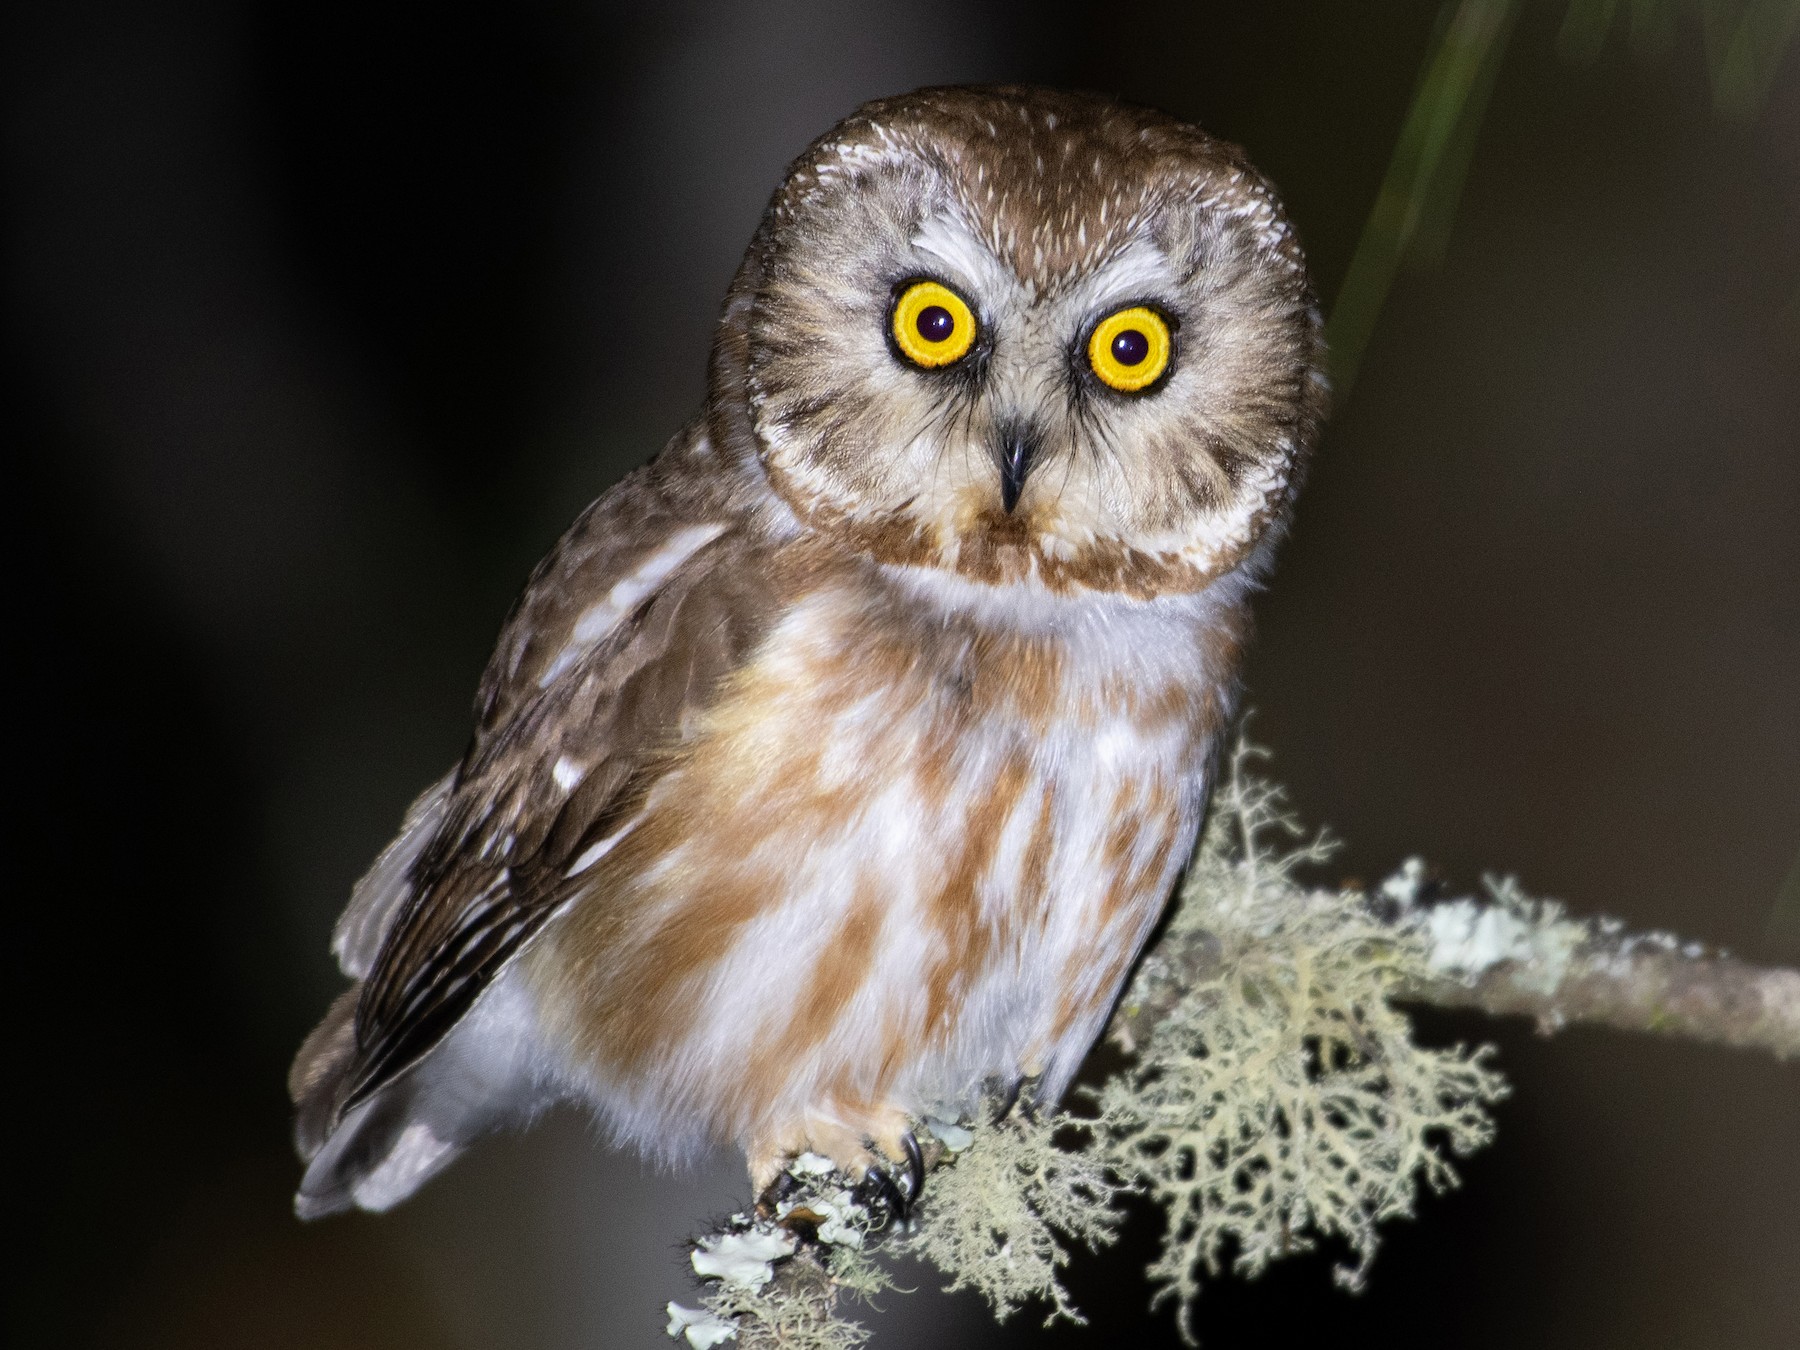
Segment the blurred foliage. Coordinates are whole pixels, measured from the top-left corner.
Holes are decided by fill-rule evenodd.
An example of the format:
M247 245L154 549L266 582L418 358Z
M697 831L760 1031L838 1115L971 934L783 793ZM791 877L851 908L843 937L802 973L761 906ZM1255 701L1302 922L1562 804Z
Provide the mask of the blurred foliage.
M1584 65L1597 61L1622 18L1632 55L1645 62L1667 59L1675 48L1680 9L1697 9L1714 109L1722 116L1741 120L1753 117L1766 99L1785 51L1800 21L1800 0L1699 0L1691 5L1671 0L1572 0L1557 41L1558 52L1565 60Z
M1340 397L1349 390L1393 280L1402 262L1440 258L1483 112L1517 15L1517 0L1448 0L1441 11L1431 50L1385 177L1327 324L1333 379Z
M1401 266L1434 266L1441 261L1480 125L1519 12L1519 0L1447 0L1441 10L1425 65L1391 160L1328 322L1334 384L1340 398L1350 390L1392 282ZM1800 0L1572 0L1556 41L1558 55L1574 64L1596 63L1615 31L1623 25L1632 57L1646 63L1665 60L1675 49L1681 10L1696 9L1715 113L1742 122L1760 111L1800 21Z

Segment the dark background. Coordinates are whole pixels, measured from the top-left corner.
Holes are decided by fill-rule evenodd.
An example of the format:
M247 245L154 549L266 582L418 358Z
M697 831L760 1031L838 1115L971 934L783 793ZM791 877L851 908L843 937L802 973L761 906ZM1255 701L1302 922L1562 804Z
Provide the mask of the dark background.
M1430 44L1437 4L738 5L199 3L64 0L14 22L4 52L4 420L11 543L14 822L9 983L14 991L10 1342L19 1346L657 1346L663 1300L690 1297L677 1238L746 1197L737 1161L663 1178L601 1148L573 1116L483 1147L396 1214L297 1224L282 1077L291 1051L339 984L325 947L333 915L411 796L461 752L475 676L516 586L580 505L656 449L697 403L715 306L784 162L860 100L925 83L1017 79L1117 90L1240 140L1284 189L1328 301L1345 272ZM1691 8L1647 61L1616 41L1588 68L1556 58L1560 3L1527 3L1499 77L1441 268L1402 276L1318 459L1248 667L1256 730L1305 815L1349 839L1343 873L1373 878L1415 851L1467 886L1485 870L1516 871L1533 890L1771 960L1800 957L1776 901L1800 845L1800 65L1792 51L1753 121L1715 116ZM1518 1090L1462 1188L1391 1229L1367 1294L1337 1293L1324 1257L1210 1285L1198 1317L1206 1346L1789 1347L1800 1342L1800 1071L1758 1057L1584 1030L1541 1041L1526 1026L1427 1016L1432 1038L1494 1038ZM1121 1251L1070 1277L1095 1326L1046 1338L1066 1346L1173 1340L1134 1279L1157 1230L1140 1215ZM983 1311L926 1291L885 1300L878 1344L993 1344ZM997 1339L1041 1343L1029 1313Z

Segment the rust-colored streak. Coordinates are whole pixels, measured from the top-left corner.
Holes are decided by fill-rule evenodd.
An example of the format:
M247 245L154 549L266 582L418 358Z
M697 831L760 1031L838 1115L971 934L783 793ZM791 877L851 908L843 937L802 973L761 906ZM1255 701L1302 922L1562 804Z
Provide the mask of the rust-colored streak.
M780 892L772 880L759 876L734 878L714 871L706 888L673 913L632 953L628 969L618 975L607 998L595 1008L605 1039L605 1057L621 1068L637 1069L653 1061L657 1049L680 1040L696 1016L698 987L736 943L744 926L779 902Z
M1179 811L1175 795L1159 777L1149 783L1132 815L1123 819L1129 828L1116 827L1108 842L1108 859L1102 873L1110 879L1096 915L1100 928L1109 928L1124 907L1143 902L1159 902L1161 898L1147 895L1167 869L1169 853L1174 844Z
M784 987L801 989L783 1028L760 1043L752 1054L736 1086L733 1115L742 1120L755 1113L758 1108L779 1098L794 1069L835 1031L842 1016L871 974L883 916L881 897L871 879L862 879L846 914L824 946L819 961L811 967L770 973L771 980Z
M1055 851L1055 788L1047 786L1042 799L1037 819L1022 859L1020 889L1011 912L1039 924L1043 923L1050 901L1048 882L1049 870Z
M1078 956L1069 962L1057 987L1064 991L1057 1004L1057 1011L1044 1043L1052 1047L1060 1045L1080 1021L1098 1015L1114 996L1123 979L1127 962L1117 957L1108 961L1098 973L1085 966L1086 956ZM1127 956L1135 956L1135 950L1127 950ZM1100 950L1118 950L1102 946Z
M1136 781L1126 778L1117 785L1103 818L1111 822L1102 845L1099 870L1102 876L1117 878L1123 873L1135 846L1140 825L1137 813L1139 787Z
M973 639L972 713L979 719L1003 714L1015 718L1027 735L1041 739L1048 734L1065 698L1065 659L1063 649L1053 638L1040 635L983 632Z
M999 849L1005 828L1029 780L1029 767L1023 754L1014 754L998 771L988 793L968 815L961 845L936 896L926 906L925 917L937 931L942 945L926 979L926 1001L922 1032L925 1041L942 1045L952 1035L964 996L987 962L996 934L982 912L981 883Z

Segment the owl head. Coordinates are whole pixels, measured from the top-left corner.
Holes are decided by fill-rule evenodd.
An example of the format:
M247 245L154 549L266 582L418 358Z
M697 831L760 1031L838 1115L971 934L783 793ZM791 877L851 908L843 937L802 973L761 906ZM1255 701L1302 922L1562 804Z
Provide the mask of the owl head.
M1037 582L1145 595L1201 588L1226 571L1254 563L1278 533L1326 407L1321 321L1298 242L1275 194L1237 149L1164 115L1091 96L1024 88L926 90L865 105L797 159L773 198L732 291L715 354L713 404L728 411L780 496L802 521L883 562L950 570L978 583Z

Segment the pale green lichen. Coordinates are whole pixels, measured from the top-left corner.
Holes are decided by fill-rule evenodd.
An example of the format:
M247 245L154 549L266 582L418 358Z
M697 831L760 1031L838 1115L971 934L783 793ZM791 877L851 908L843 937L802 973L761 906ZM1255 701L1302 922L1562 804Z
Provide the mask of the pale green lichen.
M703 1297L701 1312L714 1324L725 1325L743 1350L858 1350L872 1335L868 1326L840 1315L840 1305L845 1296L867 1300L893 1285L886 1273L858 1248L821 1258L813 1253L794 1258L783 1279L758 1288L736 1285L717 1285Z
M1112 1203L1123 1188L1086 1129L1063 1118L1044 1118L1017 1110L1002 1121L976 1129L953 1163L934 1172L927 1194L928 1207L914 1248L953 1277L947 1290L973 1289L983 1296L1002 1320L1027 1301L1039 1300L1051 1306L1046 1324L1060 1318L1083 1322L1056 1275L1070 1255L1057 1233L1096 1249L1113 1239L1121 1216Z
M743 1350L855 1350L870 1338L867 1326L839 1315L844 1299L867 1302L894 1285L866 1248L866 1237L877 1219L828 1160L805 1154L791 1170L800 1187L773 1211L733 1215L719 1232L697 1239L691 1259L697 1276L708 1282L697 1309L669 1303L667 1334L685 1340L693 1350L711 1350L729 1339ZM802 1245L796 1234L806 1232L812 1240Z
M665 1334L687 1340L691 1350L712 1350L724 1341L735 1338L737 1334L736 1323L725 1320L702 1308L689 1308L670 1300L665 1309L669 1319Z
M1559 988L1572 963L1598 932L1619 931L1617 922L1593 924L1569 918L1558 902L1530 898L1511 877L1485 878L1486 899L1463 898L1421 907L1417 901L1423 865L1413 858L1382 890L1413 918L1413 924L1427 941L1427 969L1472 982L1494 966L1507 961L1525 973L1527 985L1548 994Z
M782 1230L752 1228L745 1231L719 1234L700 1239L691 1257L691 1263L697 1275L704 1279L718 1279L723 1284L760 1288L772 1279L774 1263L792 1255L797 1245L794 1235Z
M1464 1155L1492 1140L1489 1106L1507 1091L1481 1051L1419 1047L1408 1019L1389 1002L1412 974L1429 968L1433 948L1421 930L1383 921L1360 891L1309 889L1295 874L1330 854L1324 839L1293 845L1299 830L1283 810L1280 790L1246 772L1247 750L1240 750L1224 783L1171 925L1170 938L1204 934L1219 947L1208 973L1185 980L1178 1001L1148 1032L1130 1069L1101 1089L1101 1140L1106 1162L1162 1206L1169 1220L1162 1253L1149 1272L1161 1298L1176 1299L1187 1335L1202 1270L1256 1275L1277 1257L1311 1249L1322 1235L1342 1240L1353 1258L1336 1273L1346 1287L1359 1287L1376 1252L1379 1222L1412 1213L1420 1182L1441 1190L1456 1180L1445 1151Z

